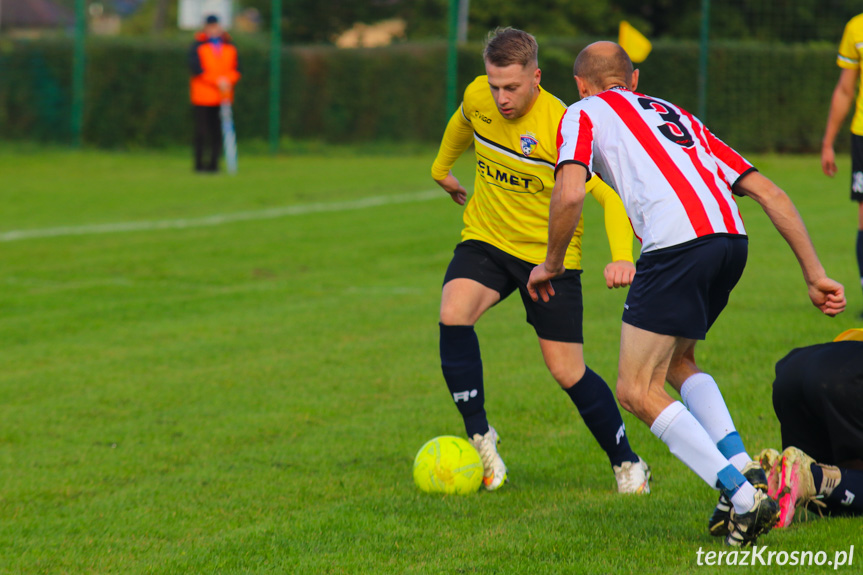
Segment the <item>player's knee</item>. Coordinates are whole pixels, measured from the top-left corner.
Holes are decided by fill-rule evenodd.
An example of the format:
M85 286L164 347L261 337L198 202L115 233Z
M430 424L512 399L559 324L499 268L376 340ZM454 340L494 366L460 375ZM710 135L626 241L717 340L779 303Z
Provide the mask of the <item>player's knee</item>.
M632 413L637 403L634 393L633 395L624 383L618 380L616 387L616 394L619 404L628 412Z
M578 383L584 376L585 372L585 368L584 364L573 359L565 361L555 360L550 361L546 357L546 365L550 373L555 380L563 389L567 389Z
M447 305L442 305L440 311L440 316L439 320L442 325L473 325L472 318L461 309L455 306Z
M623 408L628 412L640 417L644 410L646 402L646 394L640 392L638 388L628 385L624 382L618 380L616 387L616 393L618 401Z

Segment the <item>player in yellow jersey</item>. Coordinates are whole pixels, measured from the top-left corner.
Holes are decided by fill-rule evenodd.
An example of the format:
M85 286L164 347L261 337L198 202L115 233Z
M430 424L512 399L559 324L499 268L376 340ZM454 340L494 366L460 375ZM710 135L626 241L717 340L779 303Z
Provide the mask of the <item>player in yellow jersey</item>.
M837 170L835 160L834 141L856 97L856 106L851 126L851 153L852 161L851 200L858 203L858 231L856 241L856 254L861 284L863 287L863 91L858 91L858 82L863 61L863 13L851 19L846 25L839 47L837 64L842 70L833 93L826 127L822 142L821 162L824 173L832 178Z
M483 53L486 72L467 87L461 107L450 119L432 169L432 177L460 205L467 203L464 213L464 231L445 275L440 313L440 350L442 370L451 395L464 420L467 435L483 459L485 488L495 490L507 480L507 469L497 450L498 436L486 417L482 362L474 325L487 310L518 289L524 304L528 322L534 327L548 370L573 401L592 434L609 457L621 493L649 493L649 467L631 450L614 396L603 379L585 365L583 356L581 270L581 241L583 224L579 224L566 255L566 273L555 282L557 297L548 302L532 302L525 289L532 266L545 260L548 217L557 154L556 129L567 106L540 87L541 72L538 66L538 49L534 36L519 30L504 27L491 33ZM632 231L619 196L595 176L586 187L605 208L605 223L614 260L604 270L608 287L628 286L635 272L632 256ZM467 191L450 171L456 160L473 142L476 150L476 174L473 196L467 201Z

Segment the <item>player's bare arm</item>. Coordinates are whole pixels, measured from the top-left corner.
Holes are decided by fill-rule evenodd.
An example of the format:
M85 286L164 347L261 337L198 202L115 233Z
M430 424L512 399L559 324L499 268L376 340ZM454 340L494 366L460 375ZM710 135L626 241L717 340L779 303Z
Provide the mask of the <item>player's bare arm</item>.
M832 317L842 312L846 304L843 285L827 277L804 223L792 201L785 192L769 179L757 172L750 172L737 183L735 189L758 202L773 224L789 245L798 260L808 288L809 296L814 305L827 315Z
M549 215L549 233L546 260L532 270L527 286L528 292L533 301L537 301L541 297L546 303L554 294L551 279L565 272L564 263L565 254L580 219L586 191L587 170L582 164L566 163L558 169L550 202Z
M445 178L439 180L435 180L451 197L453 201L460 205L464 205L467 197L467 191L460 183L458 179L450 171Z
M854 100L857 87L857 82L859 75L859 69L843 69L833 93L826 128L822 141L821 162L823 172L832 178L837 171L834 146L835 139L849 111Z

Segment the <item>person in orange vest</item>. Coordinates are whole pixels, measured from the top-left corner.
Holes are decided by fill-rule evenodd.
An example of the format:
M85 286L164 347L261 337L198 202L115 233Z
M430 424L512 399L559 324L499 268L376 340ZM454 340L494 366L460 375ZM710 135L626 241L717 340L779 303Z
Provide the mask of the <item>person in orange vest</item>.
M217 16L208 15L203 30L197 34L189 52L188 61L191 75L190 84L190 95L195 126L194 139L194 166L196 172L218 172L218 161L222 148L222 132L219 113L222 102L233 103L234 85L240 80L238 53L229 35L222 27Z

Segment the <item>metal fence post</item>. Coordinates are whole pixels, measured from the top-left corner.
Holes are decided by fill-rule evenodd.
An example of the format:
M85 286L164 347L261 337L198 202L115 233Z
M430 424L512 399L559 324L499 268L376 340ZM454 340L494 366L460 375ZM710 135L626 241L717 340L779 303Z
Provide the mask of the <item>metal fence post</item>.
M85 73L86 68L85 55L86 21L86 0L76 0L75 7L74 44L73 55L72 88L71 123L72 141L73 147L81 147L83 140L83 123L84 107Z
M702 0L700 44L699 62L697 83L698 105L698 117L702 122L706 121L708 69L709 33L710 0Z
M281 64L281 0L272 0L270 63L269 118L269 140L271 153L275 154L279 151L280 135Z
M458 22L459 12L459 0L450 0L449 4L448 21L448 39L447 62L446 106L446 121L456 109L457 59Z

